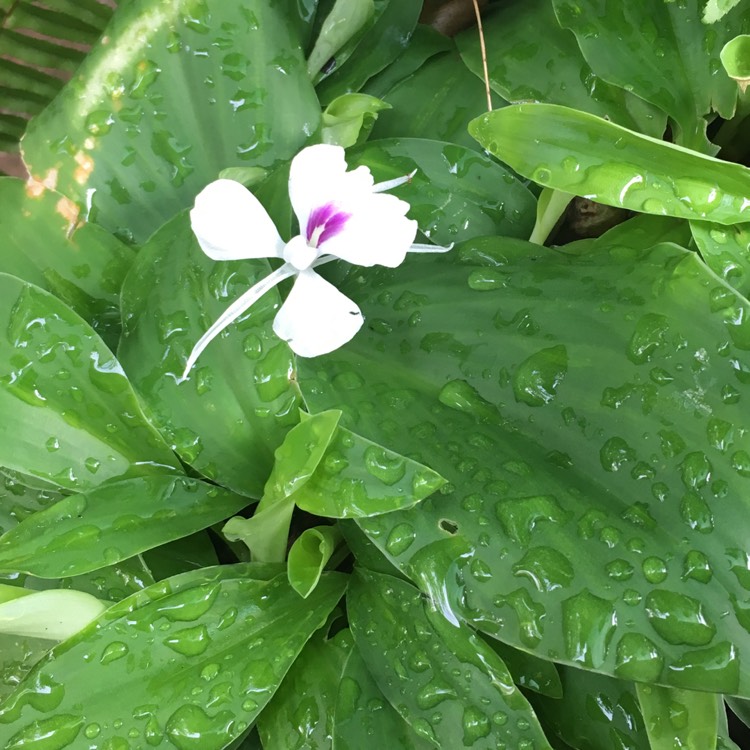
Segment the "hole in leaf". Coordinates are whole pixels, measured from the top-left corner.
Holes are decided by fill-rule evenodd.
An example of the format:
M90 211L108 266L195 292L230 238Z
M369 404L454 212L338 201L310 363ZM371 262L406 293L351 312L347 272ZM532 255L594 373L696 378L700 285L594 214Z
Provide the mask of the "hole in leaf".
M458 529L458 525L454 522L448 519L441 519L439 523L439 527L444 531L452 535L457 533Z

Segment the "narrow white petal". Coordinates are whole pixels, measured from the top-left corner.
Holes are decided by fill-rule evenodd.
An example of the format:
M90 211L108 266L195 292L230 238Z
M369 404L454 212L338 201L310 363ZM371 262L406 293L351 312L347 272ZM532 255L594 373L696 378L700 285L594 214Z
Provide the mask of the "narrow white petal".
M382 193L370 193L367 198L348 208L350 216L343 228L334 236L318 245L322 255L333 255L350 263L363 266L383 265L394 268L402 263L416 236L418 223L405 217L410 205L392 195Z
M276 334L287 342L295 353L303 357L315 357L335 350L351 340L360 328L364 319L357 305L327 281L310 269L300 273L289 295L276 316L273 327Z
M327 144L317 144L304 149L295 156L290 166L289 189L290 200L300 225L301 234L305 234L310 213L315 209L330 203L345 203L359 200L372 192L373 179L369 169L362 166L348 173L343 147Z
M414 169L412 172L404 176L387 181L380 182L374 185L372 190L376 193L383 192L398 187L411 181L418 169Z
M209 184L196 198L194 207L190 213L192 228L204 253L214 260L231 260L248 258L281 257L284 244L271 218L256 197L240 183L226 179L220 179Z
M415 243L411 245L408 251L412 253L444 253L453 249L455 243L452 243L448 246L440 246L436 245Z
M212 340L254 303L272 288L296 272L290 264L285 264L254 285L227 308L195 345L187 360L184 371L180 381L184 381L200 355Z

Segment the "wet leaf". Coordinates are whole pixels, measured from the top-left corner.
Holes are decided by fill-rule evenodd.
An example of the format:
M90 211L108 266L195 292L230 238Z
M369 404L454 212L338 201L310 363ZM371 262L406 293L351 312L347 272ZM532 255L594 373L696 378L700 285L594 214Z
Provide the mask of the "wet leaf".
M120 328L119 295L121 284L134 257L132 251L100 227L90 224L80 226L77 207L58 193L50 191L41 184L28 184L16 178L0 178L0 202L3 208L0 218L0 233L3 237L0 258L0 271L14 275L44 288L57 296L94 327L108 343L116 343Z
M51 505L61 499L62 495L54 491L31 489L8 477L0 477L0 533L5 533L33 514Z
M30 124L23 144L26 161L36 179L54 182L59 190L81 206L92 205L89 218L126 239L141 242L176 213L191 204L196 194L224 168L235 166L274 167L297 152L318 126L321 113L307 73L298 35L283 8L271 0L245 0L217 4L199 0L183 0L155 5L148 0L133 0L120 6L103 40L95 47L75 76L53 103Z
M381 110L389 109L390 105L374 97L364 94L343 94L328 105L323 113L322 142L337 145L347 148L366 140Z
M344 577L328 573L304 604L277 568L235 565L190 572L160 583L112 607L82 631L50 651L0 707L0 740L5 744L38 742L42 736L48 744L78 741L95 750L103 747L170 744L180 748L222 748L252 724L313 632L322 625L344 590ZM148 665L148 680L143 680L143 669L133 669L134 664Z
M599 116L654 137L662 137L667 119L658 109L631 93L631 88L614 86L602 79L597 68L593 71L583 56L573 34L558 25L550 0L526 0L520 3L511 3L489 11L483 21L490 85L505 100L511 102L533 101L564 105ZM483 79L481 52L477 30L472 28L457 36L457 43L465 63L476 76Z
M323 750L333 747L334 714L342 673L352 648L351 633L347 630L342 630L329 640L320 630L307 644L291 668L268 706L259 716L258 724L263 750L288 750L295 747L303 747L312 750Z
M747 197L750 169L737 164L722 161L638 134L594 116L556 105L528 104L508 107L479 117L470 124L470 133L487 149L519 173L545 186L579 195L605 204L652 214L735 225L747 220L750 215L750 202Z
M605 748L617 748L621 750L652 750L633 683L616 679L592 672L561 666L562 695L553 699L541 696L529 696L544 728L578 750L601 750Z
M130 379L148 406L149 417L170 442L180 457L204 476L247 496L258 497L271 469L273 452L290 426L297 421L298 394L291 381L293 358L288 346L272 332L272 320L280 305L278 292L273 289L211 343L184 382L179 382L189 352L203 333L234 299L271 271L266 260L216 262L207 257L196 243L186 211L162 228L141 251L124 285L122 295L124 330L118 353Z
M435 745L416 735L386 699L370 673L358 649L354 647L349 653L340 682L335 709L334 750L360 750L371 745L375 737L380 747L404 750L427 750Z
M131 387L118 362L93 330L69 308L51 294L11 276L0 274L0 327L5 333L0 340L0 464L68 490L84 491L110 480L179 470L177 460L159 435L146 423Z
M736 81L741 91L744 93L750 83L750 35L746 34L742 34L735 37L727 42L722 49L720 55L721 62L727 74Z
M486 156L458 145L423 139L400 138L369 142L348 154L347 159L351 168L363 164L370 168L377 182L393 179L416 171L410 182L389 192L410 203L409 217L417 220L420 230L434 243L445 244L484 234L496 234L527 238L535 221L535 200L527 188L509 172Z
M34 665L56 643L50 640L3 634L0 637L0 702L6 698Z
M218 565L219 561L210 536L205 530L154 548L145 552L143 558L148 566L156 581L191 570Z
M447 622L440 612L425 602L416 587L399 579L359 569L353 578L347 599L347 610L356 645L380 689L418 736L437 747L495 748L502 741L509 747L519 747L528 742L541 749L550 747L527 701L515 687L505 665L489 647L467 628Z
M44 578L54 578L79 575L111 565L159 545L193 533L220 521L242 509L247 503L247 499L215 486L191 479L166 476L134 479L110 483L85 493L70 496L35 514L0 538L0 570L21 572Z
M552 0L560 24L574 32L584 56L595 72L605 80L629 90L667 112L674 122L677 144L713 155L718 149L706 139L706 115L713 109L726 119L733 117L737 94L736 86L721 68L718 55L724 43L750 23L742 8L735 8L718 23L707 25L700 21L702 3L697 0L657 3L639 0L624 5L616 0ZM677 166L674 174L682 174Z
M709 268L746 298L750 297L750 224L736 224L729 227L707 222L691 222L690 226L694 240L702 257Z
M749 696L750 679L743 656L749 639L748 514L743 506L750 469L750 444L744 428L749 371L745 359L750 346L748 302L715 276L696 255L668 242L649 247L640 218L630 239L627 225L612 231L611 242L590 242L590 252L569 255L508 238L480 238L442 256L411 258L397 270L356 269L334 281L360 305L368 321L380 320L391 334L371 325L335 354L300 363L300 382L309 409L342 408L342 422L366 437L430 463L450 484L414 509L357 521L381 551L456 617L517 648L554 660L626 679ZM357 377L364 385L353 390L342 386ZM418 324L406 323L417 312Z
M676 747L684 747L693 750L715 750L717 741L718 727L718 705L716 696L712 694L641 684L636 685L639 701L647 729L651 750L671 750Z

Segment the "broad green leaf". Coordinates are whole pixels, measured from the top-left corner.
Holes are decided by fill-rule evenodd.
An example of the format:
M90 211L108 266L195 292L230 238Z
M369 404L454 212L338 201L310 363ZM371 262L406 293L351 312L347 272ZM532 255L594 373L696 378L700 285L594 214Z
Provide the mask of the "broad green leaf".
M715 23L723 18L730 10L741 2L741 0L707 0L705 5L703 17L702 19L704 23L709 24Z
M729 227L703 222L691 222L690 226L694 240L703 259L711 270L745 297L750 297L750 224L737 224Z
M119 298L120 287L134 256L131 250L99 226L88 224L78 225L78 209L72 202L36 183L26 183L16 178L0 178L0 234L3 238L0 256L0 271L14 275L44 288L57 296L91 324L104 339L116 342L120 327Z
M715 750L717 741L718 725L718 710L717 699L714 694L667 688L654 685L636 684L639 702L648 733L651 750L671 750L676 747L691 750Z
M324 20L314 46L307 60L307 71L311 79L315 78L328 61L343 47L363 31L373 17L375 9L373 0L335 0L333 7Z
M4 586L0 606L0 633L46 640L66 640L77 633L105 611L107 604L89 594L74 590L52 589L41 591L30 591L23 589L18 589L10 595L15 598L7 598L7 589L12 588Z
M370 673L357 647L351 649L341 677L335 707L335 722L332 747L336 750L359 750L372 746L375 740L379 747L403 750L427 750L435 746L416 734L388 702Z
M319 526L306 529L295 541L289 551L287 572L290 584L301 597L307 598L314 589L318 582L322 573L342 539L340 531L334 526Z
M450 51L454 46L451 40L431 27L418 23L407 47L396 59L381 72L370 79L363 88L363 92L375 97L382 98L397 84L414 73L425 64L427 60L440 53Z
M31 489L8 477L0 477L0 533L5 533L33 514L47 507L61 499L62 495L54 491Z
M197 480L171 476L156 476L109 483L85 493L64 498L51 507L36 513L0 538L0 570L21 572L44 578L80 575L121 561L159 545L196 532L239 512L247 503L247 499L220 488Z
M328 105L323 113L322 120L323 126L321 136L323 142L340 146L347 148L366 140L381 110L389 109L390 105L374 97L364 94L351 93L342 95L334 100Z
M100 599L112 602L118 602L154 584L155 580L150 568L142 556L137 555L120 562L100 568L93 572L59 579L58 581L40 578L36 579L27 578L25 585L30 588L39 589L48 589L50 585L65 589L70 589L87 593Z
M706 117L713 109L726 119L733 117L737 96L736 86L721 68L718 55L724 43L750 23L746 12L737 7L717 24L707 26L700 22L700 0L685 0L681 2L652 2L648 0L633 0L625 5L617 0L552 0L560 25L574 32L584 56L595 72L608 82L623 87L659 107L673 119L677 144L713 155L718 149L706 139Z
M744 93L750 83L750 34L739 35L728 41L722 49L720 55L721 62L727 74L736 81L742 92Z
M208 532L202 531L159 546L145 552L143 558L156 581L181 573L200 568L218 565L219 561L215 549Z
M433 57L411 75L398 83L383 96L393 109L382 114L373 130L373 138L409 137L433 139L455 143L476 151L476 144L466 131L469 122L487 109L486 93L482 82L466 68L452 45L450 53ZM505 102L496 95L493 99L495 107L503 106Z
M722 224L736 224L747 220L750 215L750 200L747 196L750 183L750 169L737 164L726 162L636 133L591 115L555 105L528 104L511 106L479 117L469 125L470 133L487 149L519 173L545 186L579 195L605 204L653 214L709 221Z
M4 700L40 658L55 645L55 641L45 639L1 634L0 639L0 701Z
M563 689L556 665L551 661L539 657L531 653L524 652L488 636L484 639L504 662L517 686L555 699L562 697Z
M378 686L389 701L422 739L439 748L495 748L503 741L507 747L522 747L525 742L541 749L550 747L527 701L513 684L510 674L500 658L479 637L464 626L449 622L427 602L414 586L399 579L360 569L353 577L347 599L349 620L356 645Z
M318 96L322 104L326 105L342 94L360 91L367 81L385 68L406 48L416 25L422 8L422 0L385 0L380 5L384 6L379 13L376 5L375 21L359 41L343 64L339 61L335 71L317 86Z
M630 246L625 226L610 245L591 243L591 252L572 256L508 238L473 240L445 255L409 259L398 270L360 269L335 278L338 287L360 305L368 321L380 320L334 354L300 363L300 383L309 409L341 408L347 425L362 435L431 464L451 484L413 509L357 521L371 539L395 564L454 615L507 643L546 658L627 679L691 689L750 696L750 673L746 665L750 602L746 557L750 518L744 506L750 469L750 441L746 429L750 304L707 269L697 255L668 242L645 248L641 223ZM346 389L354 373L365 382L361 388ZM393 305L405 294L411 305ZM418 312L417 325L406 324Z
M556 698L534 695L529 698L542 723L550 736L555 735L577 750L652 750L633 683L615 679L592 672L561 666L562 697Z
M407 580L403 573L397 568L392 563L366 535L353 520L341 520L338 524L348 548L354 556L357 565L361 568L396 577L401 577Z
M33 176L55 187L81 206L91 205L90 219L121 236L141 243L164 222L192 203L194 196L225 167L242 166L273 167L297 152L319 125L320 110L307 74L299 39L284 10L274 0L244 0L210 4L205 0L181 0L155 4L149 0L132 0L119 8L108 29L106 38L96 46L72 80L50 106L31 123L23 142L24 156Z
M527 188L508 171L484 155L458 145L430 140L400 138L369 142L347 154L347 159L351 168L364 163L370 168L377 182L393 179L416 171L410 182L390 192L411 204L409 217L417 220L420 230L434 243L445 244L484 234L497 234L527 238L534 224L535 200ZM407 299L402 304L411 305Z
M132 389L118 362L90 326L57 298L37 287L5 274L0 274L0 328L5 332L0 341L0 464L69 490L84 491L111 479L146 475L178 469L178 462L160 436L146 423Z
M573 34L558 25L550 0L527 0L523 2L506 4L489 12L483 22L490 86L505 100L511 102L535 101L564 105L608 119L635 130L657 137L663 134L667 122L664 115L624 87L612 86L603 80L597 70L592 71L583 57ZM476 29L472 28L458 35L457 42L465 63L477 77L484 78L479 39Z
M110 608L83 630L55 648L39 662L0 708L0 741L7 746L30 744L43 735L48 746L63 746L76 742L90 748L172 745L181 748L220 749L248 730L313 632L323 624L344 590L344 577L328 573L305 603L288 585L285 573L249 565L233 565L190 572L160 583ZM148 664L148 678L134 665Z
M263 750L289 750L296 747L312 750L322 750L333 747L334 715L342 673L352 648L351 633L347 630L343 630L329 639L320 631L309 641L287 674L278 690L267 707L259 716L258 724Z
M280 305L278 292L273 289L208 346L184 383L179 381L188 355L197 340L234 299L271 271L266 260L251 260L228 263L211 261L200 249L191 229L188 212L184 212L155 234L139 254L121 292L125 328L118 353L130 379L148 406L148 415L183 460L204 476L243 494L258 497L271 469L272 453L290 425L296 422L298 397L290 376L294 368L291 350L272 332L272 320Z

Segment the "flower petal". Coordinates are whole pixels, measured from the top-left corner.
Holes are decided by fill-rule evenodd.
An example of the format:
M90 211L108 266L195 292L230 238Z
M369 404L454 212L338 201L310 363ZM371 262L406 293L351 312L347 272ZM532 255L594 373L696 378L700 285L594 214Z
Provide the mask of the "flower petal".
M333 255L350 263L363 266L383 265L394 268L402 263L416 236L418 223L405 217L410 205L391 195L379 193L372 193L354 205L346 203L346 208L350 216L339 232L319 245L320 253L326 255Z
M285 340L296 354L303 357L314 357L333 351L351 340L360 328L364 319L357 305L311 269L300 273L289 295L276 316L273 326L274 331L281 339Z
M208 344L255 302L272 288L295 273L294 267L286 263L255 284L230 305L211 326L195 345L188 358L180 381L184 381L200 355L206 348Z
M250 258L281 257L284 244L271 218L256 197L240 183L226 179L220 179L207 185L196 198L194 207L190 213L192 228L204 253L214 260L230 260Z
M361 166L348 172L343 147L327 144L318 144L306 148L299 152L291 162L289 182L289 197L302 232L305 232L311 212L330 203L336 204L356 202L368 196L372 191L374 181L368 167Z

